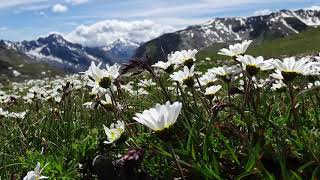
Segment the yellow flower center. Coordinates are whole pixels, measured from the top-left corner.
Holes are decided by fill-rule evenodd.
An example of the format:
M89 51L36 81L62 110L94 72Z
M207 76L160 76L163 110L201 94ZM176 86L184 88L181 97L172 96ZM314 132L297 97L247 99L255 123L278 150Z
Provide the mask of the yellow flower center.
M191 68L193 64L193 59L188 59L186 60L185 60L183 64L189 68Z
M282 71L281 73L285 81L289 82L294 80L299 74L298 72L294 71Z
M106 89L110 87L112 82L110 77L104 77L98 80L98 84L101 88L102 87Z
M184 84L189 87L192 87L194 85L194 81L193 77L189 77L183 80L183 84Z
M246 71L250 76L254 76L255 75L259 72L260 68L259 68L254 64L250 65L246 65Z

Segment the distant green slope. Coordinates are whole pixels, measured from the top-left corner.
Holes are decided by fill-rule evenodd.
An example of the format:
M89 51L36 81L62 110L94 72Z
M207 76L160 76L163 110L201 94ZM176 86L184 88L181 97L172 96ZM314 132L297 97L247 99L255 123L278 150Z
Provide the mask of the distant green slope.
M320 52L320 28L310 28L310 29L299 34L289 36L269 41L265 41L260 44L253 44L249 50L248 49L248 54L255 56L263 56L266 58L277 58L285 56L305 55L309 55L311 54ZM219 60L217 59L223 60L228 58L217 54L220 49L228 46L225 44L216 44L212 46L201 50L198 54L198 59L204 59L205 57L209 57L213 60Z

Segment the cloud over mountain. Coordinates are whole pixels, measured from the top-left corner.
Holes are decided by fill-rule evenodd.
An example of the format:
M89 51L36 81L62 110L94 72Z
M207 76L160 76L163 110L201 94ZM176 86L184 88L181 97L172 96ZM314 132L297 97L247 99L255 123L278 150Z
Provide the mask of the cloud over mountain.
M312 6L304 9L307 10L311 10L320 11L320 5L314 5Z
M159 36L164 33L174 31L174 27L158 24L150 20L134 21L107 20L101 21L91 25L82 25L78 26L75 30L65 35L65 37L67 40L87 46L110 46L119 41L130 44L134 45L135 44L138 46L140 43L148 41Z
M72 5L76 5L83 4L89 2L89 0L66 0L67 3L71 3Z
M52 11L56 13L62 13L68 11L68 7L64 5L60 4L56 4L52 7Z
M258 10L254 12L254 15L257 16L263 15L267 15L272 13L272 11L268 9L260 9L262 10Z

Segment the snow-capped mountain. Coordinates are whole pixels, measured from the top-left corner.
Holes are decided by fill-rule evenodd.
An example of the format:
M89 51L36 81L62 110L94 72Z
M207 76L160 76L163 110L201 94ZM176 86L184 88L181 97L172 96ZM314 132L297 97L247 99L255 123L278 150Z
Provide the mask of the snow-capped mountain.
M152 61L156 61L165 59L167 54L173 51L184 49L193 49L191 48L201 49L212 45L216 43L232 43L236 41L242 41L248 39L252 39L259 42L268 39L273 39L286 36L291 34L295 34L305 30L310 27L320 26L320 11L314 10L299 10L295 11L285 10L284 10L266 15L250 17L236 18L217 18L204 24L192 26L182 30L171 33L165 34L144 44L137 49L135 55L137 57L146 57L146 55L152 59Z
M134 51L138 46L134 44L130 44L119 40L112 45L114 46L104 47L85 47L79 44L73 43L66 40L61 36L56 34L52 34L46 37L41 37L36 40L29 41L15 42L0 40L0 46L17 51L26 55L34 59L38 60L67 71L77 71L86 69L90 65L91 61L100 62L111 64L118 62L122 62L127 60L133 55Z
M48 66L47 64L39 62L32 58L31 58L23 53L18 52L15 48L15 44L9 42L1 41L0 44L0 83L12 80L18 81L30 78L38 78L52 76L65 74L62 70Z

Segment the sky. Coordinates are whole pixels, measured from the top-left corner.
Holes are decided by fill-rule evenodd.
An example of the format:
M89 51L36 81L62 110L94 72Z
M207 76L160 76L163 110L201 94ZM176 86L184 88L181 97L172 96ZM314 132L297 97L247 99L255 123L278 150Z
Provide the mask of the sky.
M135 38L136 42L144 41L164 33L184 28L190 25L200 24L217 17L244 17L265 14L282 9L287 9L320 8L320 0L0 0L0 39L4 39L14 41L31 40L55 32L65 36L68 40L91 46L102 45L107 41L119 38Z

